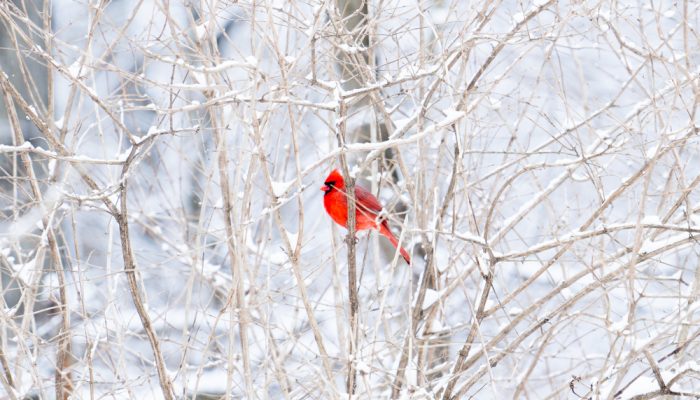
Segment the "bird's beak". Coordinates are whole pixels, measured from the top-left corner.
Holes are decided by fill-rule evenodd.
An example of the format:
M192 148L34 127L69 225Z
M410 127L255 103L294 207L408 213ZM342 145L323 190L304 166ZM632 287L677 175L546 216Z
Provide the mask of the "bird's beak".
M326 192L330 190L330 187L327 185L325 185L321 187L320 190Z

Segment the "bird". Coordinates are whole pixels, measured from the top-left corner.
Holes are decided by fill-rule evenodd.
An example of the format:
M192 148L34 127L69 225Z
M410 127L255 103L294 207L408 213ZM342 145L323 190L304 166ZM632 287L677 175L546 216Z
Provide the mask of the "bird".
M409 254L404 248L399 246L398 240L391 231L386 219L381 219L379 216L383 208L377 198L370 192L366 189L356 184L354 190L356 202L356 207L355 212L356 218L355 229L358 231L369 229L374 229L387 238L395 248L399 248L400 253L406 262L411 265L411 258ZM323 198L324 208L333 221L347 229L348 210L347 197L345 189L345 182L343 177L337 169L333 169L325 180L324 185L320 188L324 193Z

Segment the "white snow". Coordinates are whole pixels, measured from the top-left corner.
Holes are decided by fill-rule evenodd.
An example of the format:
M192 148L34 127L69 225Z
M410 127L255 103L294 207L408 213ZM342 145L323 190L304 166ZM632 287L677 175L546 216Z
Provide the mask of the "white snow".
M246 57L245 56L245 60L248 65L252 67L257 67L259 63L258 59L255 57L251 55Z
M424 301L423 302L422 307L424 310L428 308L440 299L440 293L437 291L431 289L427 289L425 293Z
M273 193L275 197L280 197L284 196L289 189L296 181L297 180L291 180L285 182L273 181L271 182L272 188Z
M297 245L297 242L299 238L298 233L293 233L288 230L286 232L290 245L290 246L293 250Z

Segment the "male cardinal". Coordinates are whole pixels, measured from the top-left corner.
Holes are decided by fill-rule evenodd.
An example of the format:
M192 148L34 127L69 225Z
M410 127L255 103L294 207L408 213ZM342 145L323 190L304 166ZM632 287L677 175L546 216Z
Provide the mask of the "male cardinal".
M376 229L381 234L388 238L394 247L398 248L398 240L390 230L386 219L380 220L378 214L382 211L382 207L377 198L364 188L357 185L354 188L356 203L356 207L355 211L356 221L355 227L356 231L368 229ZM324 208L331 218L338 224L347 228L348 210L347 198L345 190L345 183L342 176L337 169L331 172L326 179L321 189L324 193ZM411 263L410 254L402 247L399 249L402 256L409 265Z

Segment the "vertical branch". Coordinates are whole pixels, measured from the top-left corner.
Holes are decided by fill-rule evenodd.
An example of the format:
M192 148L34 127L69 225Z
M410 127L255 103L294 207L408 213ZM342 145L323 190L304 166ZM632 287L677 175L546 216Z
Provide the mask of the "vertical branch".
M123 167L122 174L122 179L119 186L120 200L120 209L117 213L110 207L118 224L122 249L122 255L124 263L124 268L126 275L133 302L151 346L154 356L155 365L163 395L166 400L172 400L174 396L171 380L167 373L167 370L160 346L158 338L142 299L138 284L136 273L137 267L133 252L131 245L131 238L129 233L128 218L127 193L127 179L129 166L139 151L140 146L134 146ZM145 142L150 144L151 140ZM106 202L112 203L105 199Z
M356 214L355 181L350 172L346 156L345 151L341 151L339 156L342 171L345 182L345 187L347 195L348 212L346 241L348 250L348 287L350 307L350 334L348 360L347 393L353 394L356 387L356 373L354 365L356 348L358 337L358 318L359 302L357 284L355 234L356 226ZM346 145L347 121L347 104L341 99L339 103L339 113L336 125L338 130L336 132L339 148L344 149Z

